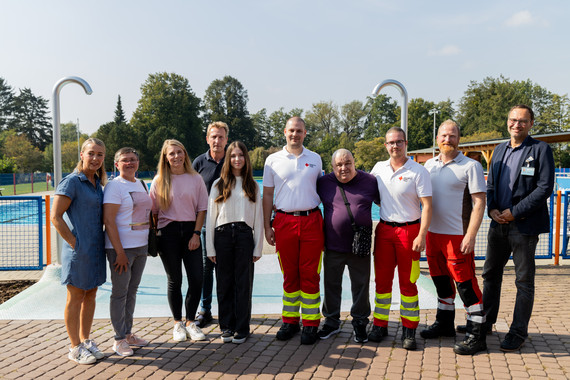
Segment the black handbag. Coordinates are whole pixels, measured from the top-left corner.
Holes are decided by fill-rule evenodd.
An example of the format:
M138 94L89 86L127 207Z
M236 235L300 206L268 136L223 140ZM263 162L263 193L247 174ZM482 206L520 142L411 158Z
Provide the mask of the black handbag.
M353 215L350 208L350 204L347 199L346 195L342 186L338 185L346 207L351 221L352 229L354 233L352 244L352 253L360 257L365 257L369 256L371 252L372 238L372 226L360 226L356 225Z
M147 250L149 256L155 257L159 254L158 245L158 237L157 233L158 233L156 224L155 224L153 216L151 211L149 214L149 228L148 243ZM148 195L148 189L146 185L143 180L140 180L144 187Z

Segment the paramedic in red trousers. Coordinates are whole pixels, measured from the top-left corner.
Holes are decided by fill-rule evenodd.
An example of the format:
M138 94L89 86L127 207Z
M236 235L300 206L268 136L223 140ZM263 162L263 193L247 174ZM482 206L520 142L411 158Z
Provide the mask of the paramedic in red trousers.
M320 199L316 190L316 183L322 172L321 156L303 147L303 142L307 132L304 121L299 117L293 117L287 121L284 132L287 144L282 150L270 155L265 162L263 178L263 204L265 235L267 242L276 247L284 279L283 287L284 291L283 297L282 326L275 337L280 340L290 340L300 329L299 323L302 318L303 328L301 344L314 344L318 338L317 333L320 320L320 267L322 251L324 246L323 221L319 207ZM275 207L275 215L272 225L270 218Z
M465 339L455 345L454 350L456 354L471 355L486 349L486 334L482 327L486 317L483 311L482 296L475 273L474 252L476 236L484 215L486 186L483 169L480 163L463 155L458 149L460 134L459 128L453 120L445 120L439 128L437 138L440 155L427 161L425 168L430 172L433 194L432 202L433 208L432 218L427 237L426 254L431 277L438 293L438 306L435 322L419 334L426 339L447 336L452 337L456 335L454 323L455 311L454 301L456 292L456 287L466 309L467 329Z
M520 349L528 335L528 326L532 312L534 299L535 255L539 234L549 232L550 228L550 221L547 201L552 194L554 182L554 162L552 150L547 143L534 139L528 134L534 123L534 114L531 108L525 105L515 105L508 113L507 125L511 140L496 146L490 166L487 184L487 211L492 220L488 234L488 243L483 273L483 302L487 320L485 324L489 330L496 321L499 309L503 270L512 252L516 278L515 283L517 291L512 323L509 330L500 346L501 351L514 351Z
M385 145L390 157L387 161L378 162L370 173L377 179L381 202L380 219L375 231L374 254L375 281L376 287L374 317L374 324L368 336L369 341L379 342L386 336L392 296L392 285L395 267L398 268L400 295L400 317L402 324L402 340L403 348L413 351L416 347L415 332L420 320L418 293L416 282L420 275L419 258L426 245L426 237L431 218L432 188L429 174L426 169L406 156L407 142L405 133L401 128L393 127L386 132Z
M359 226L372 227L372 220L371 213L372 203L379 203L378 185L375 177L360 170L356 170L353 156L348 149L339 149L333 153L332 160L333 172L319 178L317 182L317 191L323 204L324 212L325 235L324 274L324 292L323 315L326 319L322 328L318 333L320 339L326 339L340 332L340 315L342 295L342 281L344 269L348 267L351 285L353 303L350 311L354 333L354 340L358 343L368 342L366 327L369 322L370 311L369 288L371 263L370 252L364 257L352 253L352 245L354 234L350 217L340 187L344 190L355 224Z

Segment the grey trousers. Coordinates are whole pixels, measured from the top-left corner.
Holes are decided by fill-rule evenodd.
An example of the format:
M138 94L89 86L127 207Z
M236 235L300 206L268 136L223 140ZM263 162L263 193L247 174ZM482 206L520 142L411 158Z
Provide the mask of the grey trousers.
M340 312L342 296L342 279L345 266L348 266L349 275L351 284L352 298L353 303L350 313L353 319L353 324L368 324L371 310L369 296L370 271L371 265L371 257L359 257L351 253L346 253L329 250L326 250L324 257L324 294L323 315L326 319L324 324L337 329L340 325Z
M116 251L113 249L106 249L106 253L111 271L112 291L110 299L110 317L115 333L115 340L121 340L126 338L126 335L131 334L133 321L133 317L136 301L136 294L144 269L147 259L147 245L141 247L124 249L128 259L128 269L120 274L114 270L114 265L116 258Z

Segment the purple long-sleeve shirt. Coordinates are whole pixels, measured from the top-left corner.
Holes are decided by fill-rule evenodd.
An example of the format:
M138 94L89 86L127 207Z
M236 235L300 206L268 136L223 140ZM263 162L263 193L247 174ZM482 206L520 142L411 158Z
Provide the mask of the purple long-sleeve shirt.
M328 174L318 179L317 184L317 192L321 199L324 209L325 237L325 245L328 250L332 250L340 252L351 252L351 249L354 233L352 229L350 218L338 185L342 185L345 191L353 215L357 225L364 226L371 226L372 222L371 213L372 203L379 203L379 195L377 182L375 177L363 171L357 170L356 176L350 181L344 184L340 184L333 173Z

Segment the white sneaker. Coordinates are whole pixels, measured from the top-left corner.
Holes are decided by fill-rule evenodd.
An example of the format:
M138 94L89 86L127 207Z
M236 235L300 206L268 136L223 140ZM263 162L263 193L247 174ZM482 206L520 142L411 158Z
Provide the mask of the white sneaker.
M83 342L84 347L98 360L105 358L105 354L99 350L95 341L90 339L88 339Z
M197 341L205 340L207 338L206 337L201 330L196 324L196 323L193 322L186 326L187 336L189 338L192 340Z
M79 364L93 364L96 362L96 358L92 355L90 351L84 347L81 342L79 345L69 349L68 358L73 361Z
M121 339L123 340L115 341L113 345L113 350L119 355L124 357L126 356L130 356L134 354L133 350L130 347L126 339Z
M181 342L186 341L188 332L186 330L182 321L175 323L175 325L173 331L173 340L177 342Z

